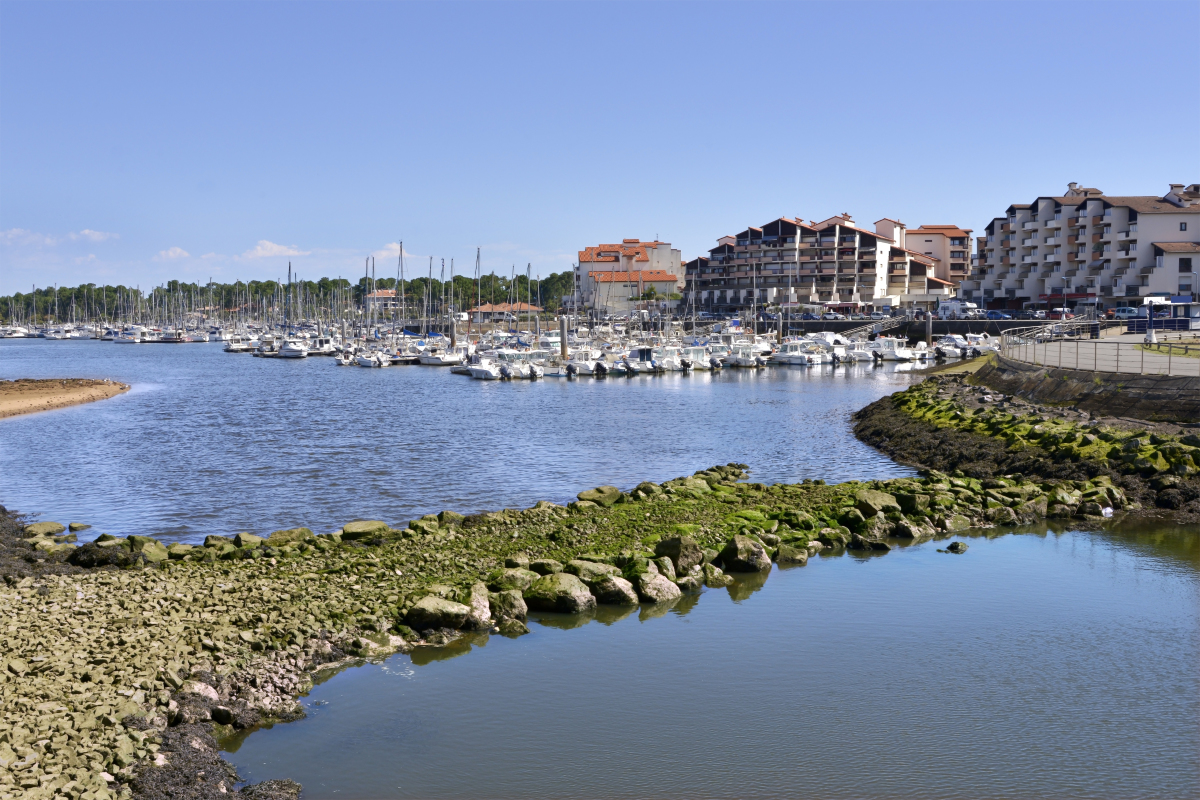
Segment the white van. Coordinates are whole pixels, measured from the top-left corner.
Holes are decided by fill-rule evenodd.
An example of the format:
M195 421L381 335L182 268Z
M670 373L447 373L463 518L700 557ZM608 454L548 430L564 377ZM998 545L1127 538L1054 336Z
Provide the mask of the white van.
M937 310L937 317L944 320L949 319L971 319L979 307L974 303L962 301L950 301L940 304Z
M1126 320L1136 318L1139 316L1139 310L1132 307L1120 307L1112 309L1112 318L1118 320Z

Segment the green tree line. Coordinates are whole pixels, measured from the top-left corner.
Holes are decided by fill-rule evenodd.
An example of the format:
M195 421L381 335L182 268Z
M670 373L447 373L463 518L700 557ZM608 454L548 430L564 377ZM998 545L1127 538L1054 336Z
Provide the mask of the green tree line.
M325 278L315 281L295 281L290 285L276 281L255 281L228 283L191 283L174 280L148 290L122 285L99 285L91 283L73 287L47 287L0 297L0 318L7 323L42 321L68 322L72 320L129 318L143 308L184 301L189 309L214 313L237 311L246 307L259 308L281 302L290 290L292 301L329 310L339 303L350 303L361 308L367 294L373 289L396 290L398 281L395 277L378 279L373 283L365 277L353 283L345 279ZM413 311L423 308L427 297L439 308L443 297L453 294L455 308L462 310L473 308L478 300L483 303L504 303L515 295L524 303L529 300L531 284L534 303L552 312L559 308L562 296L572 294L574 286L573 272L566 271L531 281L522 275L511 278L492 273L477 280L464 276L454 276L453 282L421 277L404 280L404 302Z

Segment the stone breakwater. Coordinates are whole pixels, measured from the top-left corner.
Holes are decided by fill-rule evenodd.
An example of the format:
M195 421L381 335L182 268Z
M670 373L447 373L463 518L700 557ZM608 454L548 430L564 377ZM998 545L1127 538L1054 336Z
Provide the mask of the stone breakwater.
M646 482L626 491L608 485L585 491L567 507L551 504L465 516L449 511L394 526L381 521L353 521L334 533L317 535L305 528L207 539L203 546L166 545L150 537L104 538L78 547L63 525L47 521L8 529L0 607L6 627L0 674L0 797L216 797L238 792L236 774L220 757L214 736L303 715L296 698L311 688L315 673L400 651L445 646L464 634L522 636L529 610L578 613L603 605L668 604L709 587L727 586L732 572L768 574L773 564L800 566L825 548L883 552L905 543L1056 514L1098 521L1127 502L1122 490L1104 477L1081 481L929 472L925 477L829 486L819 480L775 485L748 483L744 465L730 463L660 484ZM300 787L284 780L240 789L248 797L294 797Z
M1179 522L1200 522L1200 428L1188 423L1151 422L1103 415L1099 409L1060 408L1044 406L974 384L968 376L936 376L866 407L855 415L857 437L900 461L922 467L956 472L981 479L1001 474L1091 482L1104 481L1121 489L1138 513L1168 516Z

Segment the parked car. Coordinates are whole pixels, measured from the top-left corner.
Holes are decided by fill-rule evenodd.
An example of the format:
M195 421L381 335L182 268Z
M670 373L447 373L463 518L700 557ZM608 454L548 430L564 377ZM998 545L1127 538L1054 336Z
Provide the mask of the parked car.
M1073 319L1075 315L1068 308L1054 308L1056 309L1051 309L1047 316L1048 319L1053 320L1062 320Z
M1119 320L1124 320L1137 318L1138 312L1137 308L1127 307L1110 308L1106 313L1109 318Z
M1011 315L998 310L991 310L987 312L986 318L989 320L1011 320L1012 316Z
M825 312L821 317L821 319L826 320L842 320L846 319L845 315L835 312Z
M1037 319L1036 313L1034 310L1026 309L1017 313L1014 318L1020 320L1030 320Z
M871 320L876 320L876 321L888 319L888 315L880 311L873 311L869 316Z
M855 312L857 313L853 313L848 317L852 320L863 320L868 318L867 315L859 312Z
M779 319L779 314L764 311L760 311L757 318L761 321L774 321Z

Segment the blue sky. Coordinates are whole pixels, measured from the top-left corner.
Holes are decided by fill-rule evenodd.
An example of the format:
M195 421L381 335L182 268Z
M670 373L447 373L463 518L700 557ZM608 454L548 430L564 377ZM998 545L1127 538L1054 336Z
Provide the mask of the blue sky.
M911 224L952 223L978 230L1009 204L1060 191L1072 180L1113 194L1163 194L1168 183L1200 181L1200 81L1194 68L1200 29L1199 3L611 3L197 3L24 3L0 2L0 295L52 283L158 283L171 278L232 280L286 276L288 260L306 278L361 275L365 257L375 254L380 274L394 274L399 239L418 271L430 255L473 271L475 247L482 246L485 271L530 263L536 275L568 269L583 246L630 237L671 241L689 258L704 253L717 237L784 215L821 219L846 211L862 224L890 215Z

